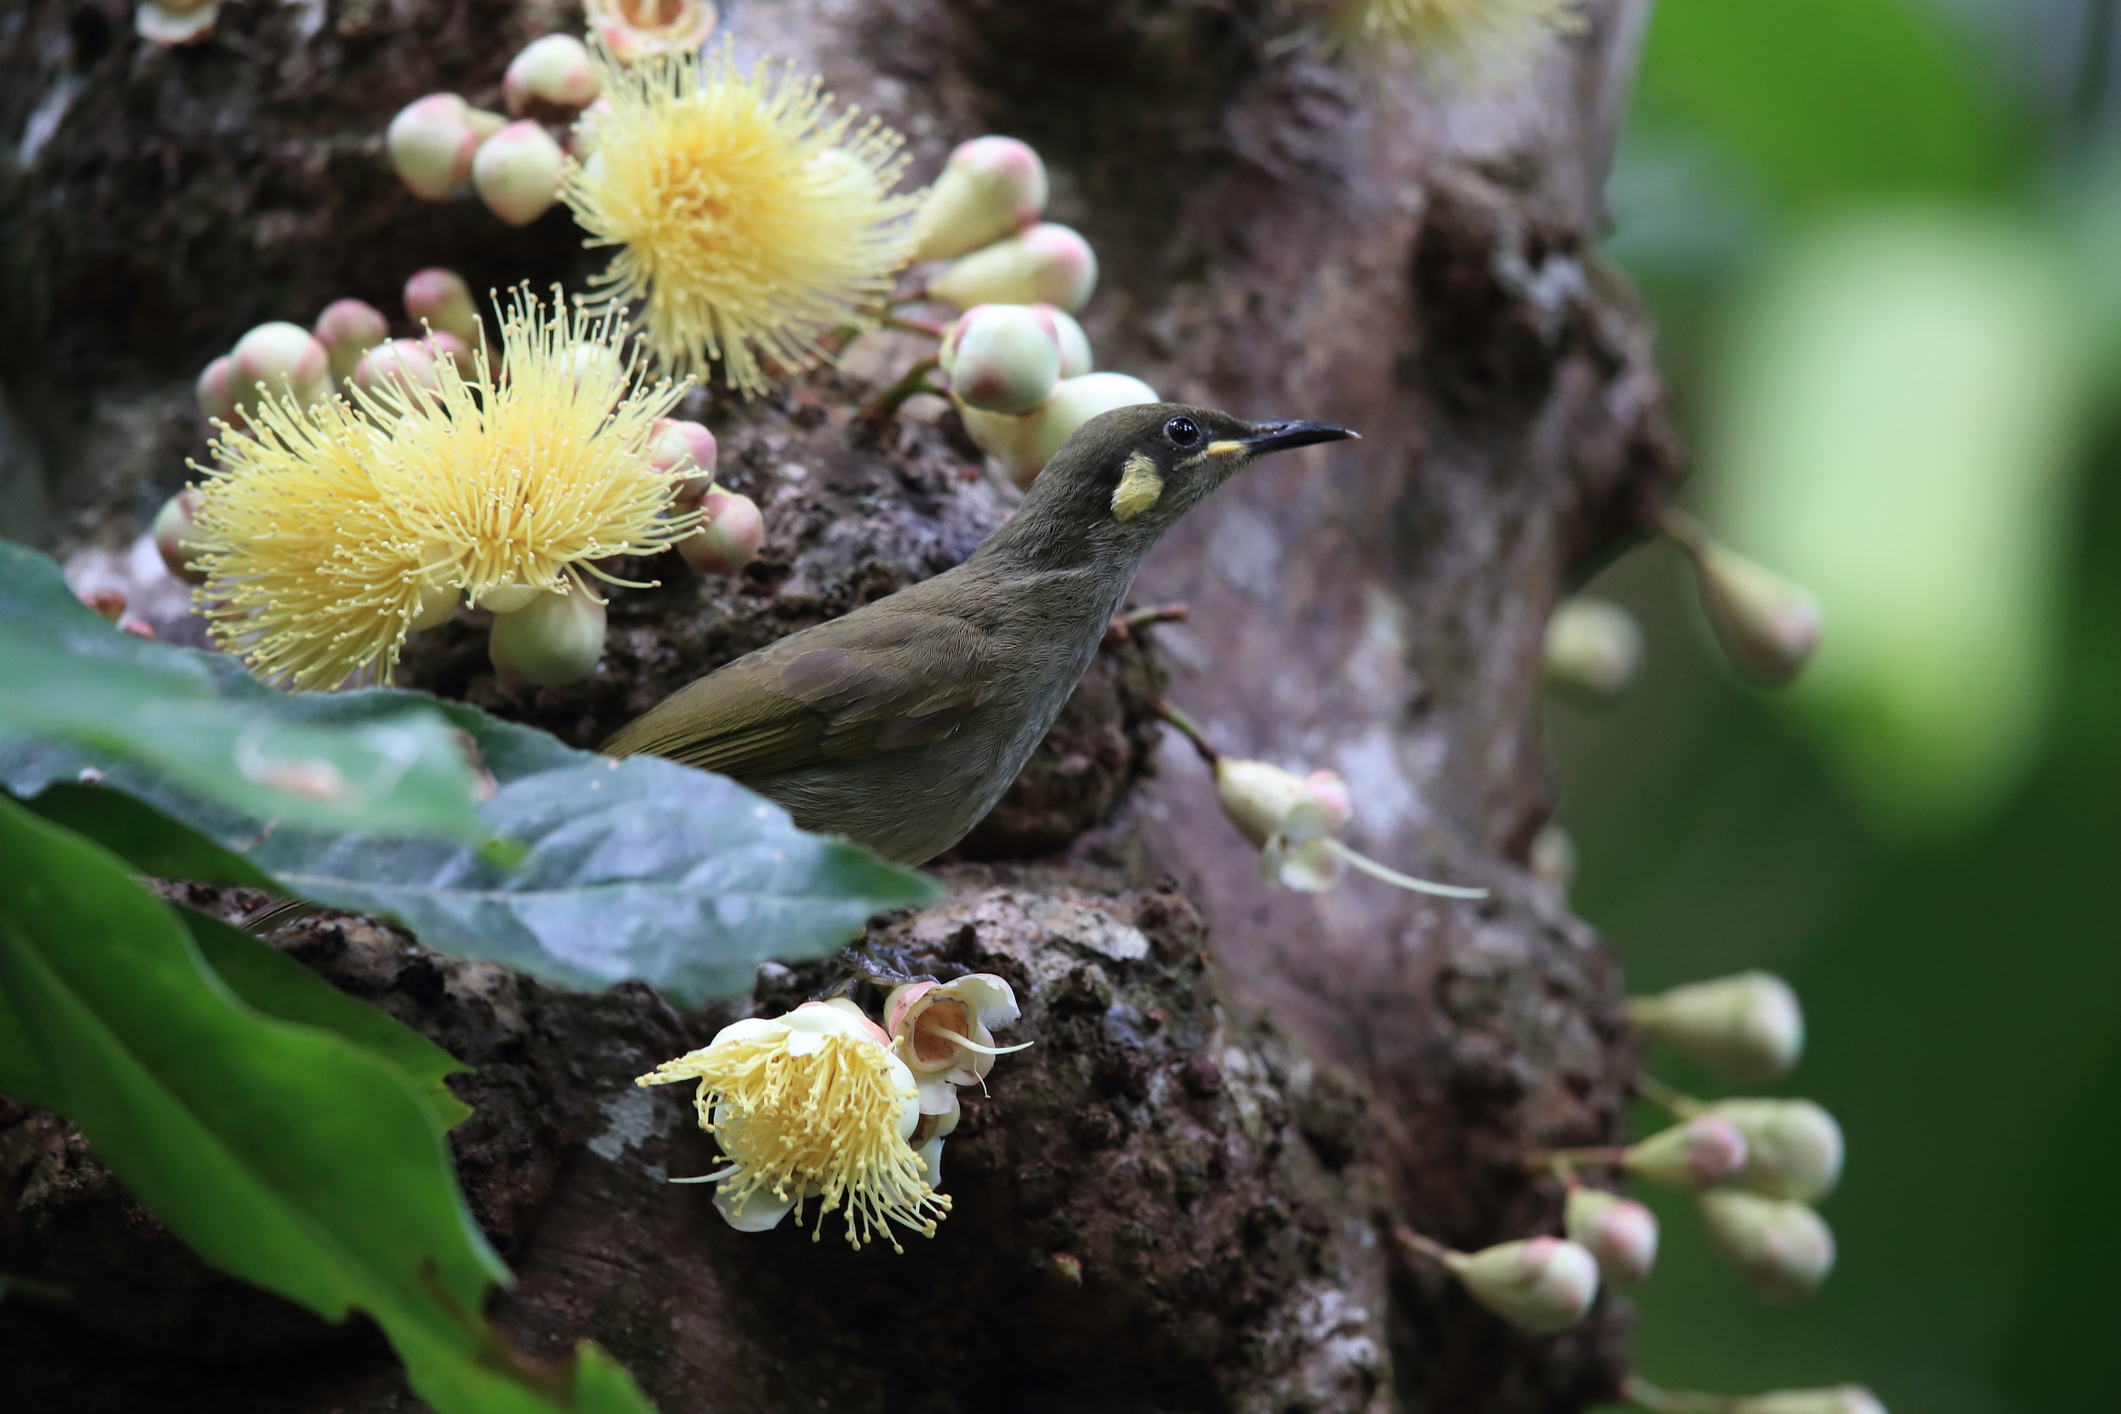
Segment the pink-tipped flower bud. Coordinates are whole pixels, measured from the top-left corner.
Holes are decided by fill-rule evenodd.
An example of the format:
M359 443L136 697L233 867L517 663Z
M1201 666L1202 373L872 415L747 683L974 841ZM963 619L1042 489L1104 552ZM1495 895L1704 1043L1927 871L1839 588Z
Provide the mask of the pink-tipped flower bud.
M455 336L468 348L478 348L484 339L475 301L467 284L455 271L432 266L417 272L407 280L403 293L404 306L412 322Z
M1764 686L1780 686L1794 679L1816 651L1822 628L1821 606L1815 594L1765 567L1715 542L1703 541L1689 547L1696 566L1700 600L1718 640L1737 670Z
M124 615L128 601L124 591L113 586L88 592L79 596L80 602L93 611L108 624L117 625Z
M388 321L380 311L358 299L346 298L332 302L320 313L313 327L314 336L326 347L333 385L351 376L363 353L389 340Z
M1801 1008L1795 993L1781 978L1756 970L1682 986L1654 996L1629 999L1629 1019L1641 1030L1732 1079L1743 1083L1771 1079L1790 1071L1802 1053L1805 1033Z
M135 10L135 30L144 39L165 47L175 47L202 41L210 36L220 8L220 0L145 0Z
M1836 1253L1832 1232L1816 1212L1801 1202L1771 1198L1738 1189L1718 1188L1701 1194L1699 1200L1706 1225L1714 1242L1756 1291L1771 1300L1793 1302L1813 1293L1831 1271Z
M1304 777L1262 761L1218 757L1214 770L1218 801L1225 815L1249 844L1261 851L1263 871L1286 886L1305 892L1330 891L1341 877L1343 862L1325 842L1350 823L1353 808L1346 785L1335 773L1321 770Z
M300 326L280 320L254 327L239 340L230 355L227 385L238 412L248 417L262 387L267 396L288 396L304 406L326 402L331 392L330 359L324 345Z
M915 217L915 261L953 258L979 249L1035 222L1045 208L1049 185L1043 162L1029 145L1010 137L986 136L962 144L951 153L943 172L928 193Z
M1026 305L977 305L956 320L949 339L951 392L964 404L980 410L1008 415L1024 415L1040 407L1053 394L1059 378L1060 349L1049 325Z
M351 381L362 391L380 395L416 388L432 391L440 387L436 345L417 339L395 339L365 352L355 366Z
M508 124L477 148L471 173L480 199L503 221L520 227L534 221L555 203L566 158L558 142L538 123L526 119Z
M1566 1236L1592 1254L1605 1281L1615 1285L1633 1284L1646 1278L1655 1263L1660 1231L1655 1217L1644 1204L1601 1190L1576 1185L1569 1192L1564 1210Z
M1834 1387L1799 1390L1773 1391L1732 1400L1727 1406L1728 1414L1886 1414L1885 1406L1866 1387L1850 1384Z
M239 414L229 380L232 361L230 356L222 355L209 363L196 382L195 393L202 414L209 419L233 423Z
M1627 1171L1645 1179L1686 1191L1696 1191L1735 1180L1743 1170L1748 1156L1745 1138L1729 1121L1706 1115L1698 1116L1646 1138L1625 1151L1623 1165Z
M191 561L201 551L192 538L201 497L196 488L187 486L163 504L152 523L151 534L157 551L166 567L172 575L190 584L203 584L208 577L204 572L191 567Z
M1027 488L1045 465L1074 432L1093 417L1116 408L1158 401L1155 391L1139 380L1123 374L1099 372L1059 381L1047 402L1031 413L1017 418L960 406L960 413L972 440L997 458L1016 485Z
M566 109L581 109L598 97L600 82L585 45L572 35L554 33L533 41L512 60L503 76L503 96L510 115L521 116L536 102Z
M1600 705L1617 700L1634 680L1644 657L1643 635L1633 616L1619 605L1595 598L1575 598L1558 605L1549 619L1544 637L1545 675L1549 684Z
M603 653L606 629L606 608L577 585L568 593L536 592L525 605L510 612L497 612L489 640L489 659L504 681L541 686L559 686L583 680L593 673Z
M585 0L585 21L619 62L628 64L657 53L699 49L714 32L718 12L712 0Z
M1051 303L1038 303L1030 306L1050 330L1060 352L1060 378L1078 377L1094 371L1093 353L1086 334L1079 322L1068 312Z
M706 518L700 529L677 544L680 554L695 571L708 574L731 574L740 570L755 558L763 538L763 520L758 506L747 496L714 487L707 492L700 508Z
M1070 313L1081 308L1096 286L1097 258L1084 238L1067 226L1046 223L978 250L957 260L929 284L929 295L964 310L979 304L1053 304Z
M386 132L386 143L394 167L409 190L427 200L444 200L461 192L470 180L475 152L492 129L486 120L493 116L472 108L460 95L439 92L414 101L394 116Z
M1726 1099L1709 1106L1705 1114L1728 1122L1746 1138L1747 1162L1736 1182L1749 1190L1773 1197L1812 1203L1826 1197L1837 1184L1844 1163L1845 1147L1842 1130L1830 1113L1809 1100Z
M1552 1334L1577 1324L1589 1310L1597 1295L1599 1270L1593 1255L1574 1242L1544 1236L1492 1246L1474 1253L1447 1253L1443 1260L1477 1301L1512 1323L1535 1334Z
M717 443L710 429L697 422L659 417L653 425L645 450L646 461L658 471L683 474L684 478L677 489L676 500L681 503L697 503L711 490L718 459Z

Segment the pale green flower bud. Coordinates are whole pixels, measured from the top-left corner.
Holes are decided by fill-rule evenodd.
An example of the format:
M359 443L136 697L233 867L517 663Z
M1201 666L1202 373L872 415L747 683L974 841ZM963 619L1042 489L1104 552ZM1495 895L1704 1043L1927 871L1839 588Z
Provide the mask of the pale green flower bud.
M1645 1205L1612 1193L1579 1185L1570 1189L1566 1200L1564 1224L1567 1237L1593 1255L1604 1281L1616 1285L1638 1283L1650 1273L1658 1251L1659 1230L1656 1218Z
M508 612L497 611L489 641L489 659L504 681L554 687L576 682L591 676L602 656L606 630L606 608L578 585L569 593L535 592L525 606ZM488 608L495 596L487 596Z
M738 572L756 556L763 537L763 520L758 507L749 497L714 487L707 492L701 506L706 519L700 530L678 543L679 552L690 566L700 573L727 574Z
M1712 1116L1697 1116L1649 1137L1624 1151L1623 1168L1636 1176L1685 1191L1697 1191L1734 1180L1743 1172L1747 1157L1746 1138L1726 1120Z
M431 584L423 588L417 612L407 623L408 632L416 632L435 627L449 619L461 600L461 591L453 585Z
M434 267L418 271L407 280L403 293L406 312L413 322L454 336L468 348L481 347L483 336L476 305L468 285L455 271Z
M598 97L600 82L585 45L572 35L554 33L533 41L512 60L503 77L503 96L510 115L521 116L536 101L562 108L581 109Z
M1629 999L1629 1018L1640 1029L1732 1079L1743 1082L1771 1079L1786 1073L1800 1057L1804 1041L1804 1023L1798 999L1786 982L1771 974L1756 970L1674 988L1659 995Z
M476 150L472 176L480 199L504 222L518 226L530 224L555 204L566 158L557 141L539 123L523 120L508 124Z
M227 354L210 361L195 384L195 393L202 414L209 419L232 423L238 418L238 411L230 386L229 377L232 361Z
M653 425L646 449L646 461L660 471L686 474L678 488L675 500L681 503L698 503L712 487L718 459L718 447L712 431L698 422L660 417Z
M1699 1202L1711 1237L1756 1292L1776 1301L1796 1301L1808 1295L1824 1281L1835 1261L1835 1243L1830 1229L1814 1210L1800 1202L1771 1198L1738 1189L1719 1188L1700 1194Z
M1703 540L1689 547L1696 564L1700 600L1721 645L1738 671L1764 685L1777 686L1795 679L1817 648L1822 626L1821 604L1809 590L1717 543Z
M166 502L158 512L152 524L151 533L157 551L170 574L190 584L203 584L207 578L205 572L190 568L190 562L201 550L191 539L200 496L195 488L187 486Z
M959 259L929 284L929 295L964 310L980 304L1025 304L1050 303L1070 312L1080 309L1095 288L1097 259L1085 239L1068 227L1047 222L978 250Z
M257 399L260 385L270 396L290 396L303 405L314 405L328 400L331 388L330 359L324 345L299 325L275 320L251 329L240 339L231 353L227 377L228 390L238 412L246 415Z
M537 600L540 595L547 592L530 585L520 584L509 584L489 588L475 603L475 607L487 610L496 615L507 615L520 610Z
M915 217L915 261L953 258L972 252L1035 222L1047 203L1048 179L1041 159L1028 145L1008 137L986 136L963 143L952 152L941 175L929 191Z
M962 407L960 413L973 440L998 458L1014 483L1026 488L1076 429L1093 417L1116 408L1158 401L1155 391L1139 380L1123 374L1100 372L1060 381L1048 401L1028 415L1014 418Z
M1617 699L1632 682L1641 665L1644 651L1643 635L1633 616L1620 606L1605 600L1579 597L1559 604L1548 621L1544 642L1546 676L1549 683L1600 703Z
M394 167L410 191L426 200L444 200L461 192L470 180L475 152L490 130L484 119L494 116L472 108L461 96L453 93L436 93L414 101L394 116L386 132L386 144Z
M313 327L314 336L326 347L334 386L351 376L363 353L389 340L388 321L380 311L358 299L347 298L334 301L321 312Z
M1726 1099L1710 1105L1705 1113L1728 1122L1746 1138L1747 1165L1736 1181L1744 1187L1767 1196L1814 1203L1828 1195L1837 1184L1844 1162L1844 1138L1839 1125L1827 1111L1808 1100Z
M1051 303L1037 303L1030 306L1048 326L1060 352L1059 377L1064 378L1077 377L1094 371L1093 353L1086 334L1077 320L1066 311Z
M1735 1399L1728 1405L1728 1414L1886 1414L1885 1407L1866 1387L1851 1384L1827 1388L1775 1391Z
M1492 1246L1474 1253L1447 1253L1440 1260L1459 1277L1476 1300L1508 1321L1536 1334L1551 1334L1577 1324L1589 1310L1598 1292L1599 1269L1592 1255L1577 1243L1544 1236Z
M1043 405L1054 392L1059 378L1060 349L1047 324L1025 305L977 305L959 318L951 330L949 374L952 394L969 407L1007 415L1024 415Z

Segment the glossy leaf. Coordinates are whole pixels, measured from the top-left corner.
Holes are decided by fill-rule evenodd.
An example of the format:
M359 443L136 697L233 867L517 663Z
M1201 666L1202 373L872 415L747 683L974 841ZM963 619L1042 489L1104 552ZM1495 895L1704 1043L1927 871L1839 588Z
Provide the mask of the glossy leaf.
M278 884L255 866L125 792L92 785L54 784L26 803L38 815L82 835L114 853L141 872L157 878L278 890Z

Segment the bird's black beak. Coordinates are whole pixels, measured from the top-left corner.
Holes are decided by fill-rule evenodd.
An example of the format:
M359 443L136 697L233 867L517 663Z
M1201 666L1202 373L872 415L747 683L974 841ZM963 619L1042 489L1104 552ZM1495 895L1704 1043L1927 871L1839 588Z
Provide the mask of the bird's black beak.
M1211 444L1210 452L1232 451L1240 453L1248 459L1275 452L1338 440L1359 439L1359 434L1344 428L1318 422L1298 420L1254 423L1249 436L1230 441Z

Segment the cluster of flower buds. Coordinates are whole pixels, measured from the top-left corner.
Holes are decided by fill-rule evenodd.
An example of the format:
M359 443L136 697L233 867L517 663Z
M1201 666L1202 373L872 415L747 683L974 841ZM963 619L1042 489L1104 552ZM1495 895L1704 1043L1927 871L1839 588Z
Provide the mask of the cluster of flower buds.
M1793 680L1809 662L1818 645L1822 626L1820 601L1810 591L1713 539L1697 521L1679 511L1667 510L1658 526L1688 557L1695 569L1700 601L1717 640L1737 671L1763 686L1781 686Z
M1644 658L1644 637L1633 616L1620 605L1596 598L1578 597L1559 604L1550 616L1544 636L1545 677L1552 686L1599 706L1616 701L1634 680Z
M717 7L710 0L586 0L585 13L586 24L615 59L626 65L658 53L699 49L713 33L717 23Z
M550 34L530 43L509 65L502 85L509 116L478 109L455 93L432 93L406 106L391 120L385 143L395 170L413 195L429 200L450 200L474 191L492 212L510 225L529 225L557 202L567 154L553 128L565 132L579 113L597 99L600 79L583 42L569 35Z
M1801 1055L1805 1036L1802 1011L1794 991L1778 976L1755 970L1674 988L1654 996L1630 998L1628 1006L1630 1020L1637 1028L1735 1081L1747 1083L1774 1079L1790 1071Z
M1545 1236L1505 1242L1469 1253L1456 1251L1398 1225L1394 1235L1404 1248L1431 1258L1457 1277L1476 1301L1513 1324L1535 1334L1552 1334L1578 1324L1594 1304L1599 1289L1600 1265L1591 1252L1574 1241Z
M657 421L647 448L648 461L658 470L684 475L673 508L679 512L699 511L701 518L699 529L676 546L690 567L703 574L734 574L756 557L763 535L763 520L758 506L749 497L717 487L714 480L718 457L716 441L710 429L696 422L664 418Z

